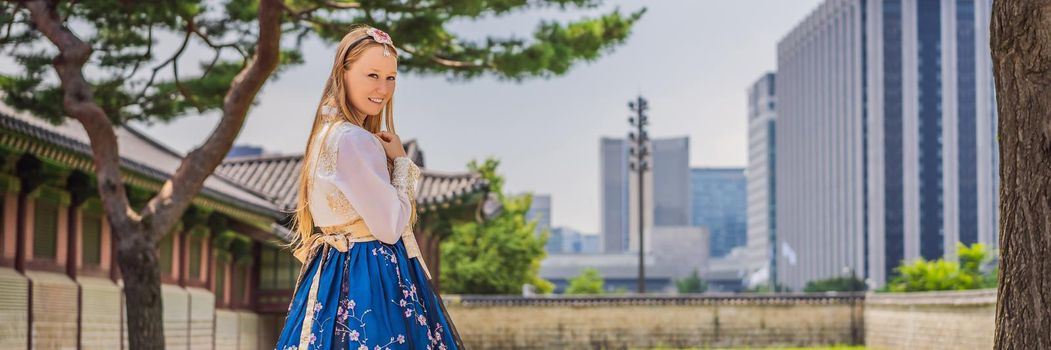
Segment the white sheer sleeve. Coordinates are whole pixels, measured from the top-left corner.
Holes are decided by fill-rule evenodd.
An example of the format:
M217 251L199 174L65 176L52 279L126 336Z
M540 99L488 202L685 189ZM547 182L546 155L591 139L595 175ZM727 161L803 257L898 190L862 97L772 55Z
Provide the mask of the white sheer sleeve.
M379 140L372 134L360 128L353 128L339 136L335 173L332 182L343 192L347 199L364 221L373 235L383 242L389 244L395 244L400 238L408 224L411 216L414 184L407 181L409 170L416 167L407 157L400 157L395 160L395 181L392 182L387 170L386 157Z

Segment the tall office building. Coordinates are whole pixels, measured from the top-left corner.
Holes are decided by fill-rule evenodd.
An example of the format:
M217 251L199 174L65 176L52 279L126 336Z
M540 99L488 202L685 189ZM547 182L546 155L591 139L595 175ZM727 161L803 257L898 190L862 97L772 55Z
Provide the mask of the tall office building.
M693 168L691 172L691 197L693 209L692 218L694 225L708 228L710 235L710 257L716 258L725 256L731 249L746 245L746 181L743 168Z
M613 138L601 138L600 155L602 218L603 251L610 253L629 251L638 251L638 182L636 173L628 169L628 150L629 144L625 139ZM643 218L647 233L655 226L690 226L690 217L689 142L688 137L653 139L649 145L651 152L651 170L645 174L643 180L646 214ZM653 247L649 242L649 237L645 237L647 252Z
M653 208L654 226L690 226L691 222L690 172L689 159L689 137L677 137L676 138L656 139L652 141L652 176L655 183L652 194L655 207Z
M868 278L876 287L884 284L902 262L917 259L955 258L955 244L981 242L996 246L997 198L996 119L988 39L991 0L827 0L778 43L777 120L776 217L779 254L778 278L798 290L808 281L852 272Z
M601 224L602 246L603 251L611 253L627 251L629 244L629 226L630 222L629 213L629 182L628 145L624 139L614 138L601 138L600 143L600 175L601 182L600 195L602 220Z
M775 176L776 162L776 96L775 91L776 74L767 72L748 89L748 164L745 173L747 183L746 192L746 228L747 244L744 254L749 288L761 283L776 284L776 222L775 218L776 208L775 192L776 186Z

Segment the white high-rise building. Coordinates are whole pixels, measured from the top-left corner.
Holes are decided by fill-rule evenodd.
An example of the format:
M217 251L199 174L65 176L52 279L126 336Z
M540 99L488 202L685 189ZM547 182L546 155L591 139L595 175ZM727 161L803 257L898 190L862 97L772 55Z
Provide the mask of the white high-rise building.
M614 253L627 251L629 244L629 226L631 222L629 215L629 203L630 199L629 184L628 145L624 139L614 138L601 138L600 143L600 176L601 182L600 195L602 223L601 221L602 251L609 253Z
M869 280L874 288L883 285L902 262L917 259L955 258L956 242L996 244L998 169L995 106L988 39L991 0L826 0L778 43L776 213L779 280L797 291L808 281L854 273Z
M747 245L743 253L748 275L745 282L751 287L761 284L777 284L776 271L776 231L775 179L776 159L775 148L776 134L776 100L775 88L776 74L766 73L748 89L748 163L745 173L747 183L746 188Z

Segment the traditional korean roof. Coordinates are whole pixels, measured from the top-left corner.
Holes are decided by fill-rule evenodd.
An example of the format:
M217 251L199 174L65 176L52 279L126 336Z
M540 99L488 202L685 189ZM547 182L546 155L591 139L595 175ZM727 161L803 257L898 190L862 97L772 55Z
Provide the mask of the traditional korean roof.
M32 115L17 111L0 103L0 144L58 164L88 173L95 173L91 154L90 141L84 128L75 120L67 119L60 125L54 125ZM183 159L181 154L157 142L134 128L126 126L115 128L119 146L121 165L125 172L124 182L146 189L158 190L160 186L177 168ZM200 196L194 199L195 204L214 209L226 215L264 226L284 216L278 206L239 184L214 174L205 180Z
M284 218L295 209L299 170L302 162L302 155L262 155L230 158L224 161L205 182L200 196L194 199L195 204L215 209L227 215L261 225L269 225L276 219ZM94 173L89 136L78 122L69 118L59 125L53 125L41 119L0 104L0 144L88 173ZM183 155L149 137L132 127L124 126L115 129L118 141L122 167L126 172L124 182L155 191L174 172L182 161ZM407 153L421 168L421 179L417 186L417 206L421 213L461 202L471 195L487 191L489 185L479 174L470 172L443 172L425 169L423 155L415 139L404 143Z
M217 173L265 196L289 213L295 209L299 183L298 178L304 156L298 155L269 155L240 157L228 159L216 169ZM470 172L441 172L423 168L423 155L414 139L404 143L408 156L421 166L421 179L417 185L417 207L421 212L433 210L439 207L462 200L469 195L486 191L489 185L479 174Z

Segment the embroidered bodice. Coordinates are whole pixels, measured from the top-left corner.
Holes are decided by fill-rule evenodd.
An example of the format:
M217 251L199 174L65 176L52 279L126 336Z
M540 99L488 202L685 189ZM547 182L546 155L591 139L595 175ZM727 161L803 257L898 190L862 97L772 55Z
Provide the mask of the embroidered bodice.
M351 123L341 120L322 124L313 141L314 174L309 191L309 208L316 226L323 227L343 225L362 219L373 235L383 243L394 244L408 230L417 183L420 175L420 169L407 156L394 159L393 180L388 172L386 156L380 140L372 133Z

